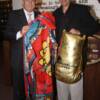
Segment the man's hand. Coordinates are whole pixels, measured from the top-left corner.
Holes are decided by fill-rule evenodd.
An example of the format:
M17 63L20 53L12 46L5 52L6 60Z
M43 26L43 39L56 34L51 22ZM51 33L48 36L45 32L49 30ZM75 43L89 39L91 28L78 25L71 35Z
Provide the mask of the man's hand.
M24 36L25 34L29 29L29 25L24 25L26 26L23 26L21 31L21 35Z
M69 32L73 34L80 35L80 31L74 28L72 28L72 30L71 28Z

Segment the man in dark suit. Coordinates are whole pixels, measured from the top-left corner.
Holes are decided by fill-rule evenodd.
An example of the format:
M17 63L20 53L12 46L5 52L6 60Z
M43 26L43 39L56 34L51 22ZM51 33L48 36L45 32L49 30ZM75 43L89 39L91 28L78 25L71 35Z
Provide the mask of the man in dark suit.
M89 7L81 5L75 4L74 4L70 2L72 0L60 0L58 1L62 4L61 5L54 13L55 18L56 22L56 39L59 45L60 43L60 42L62 35L62 31L65 29L71 33L75 34L82 35L84 34L88 36L89 35L91 35L95 33L100 30L100 26L97 22L91 15L89 11ZM83 78L81 78L81 80L73 84L67 84L58 80L57 81L57 88L58 96L58 100L83 100ZM85 52L86 54L86 51Z
M28 31L29 27L29 23L31 23L27 21L29 20L30 22L30 17L28 16L30 13L31 17L31 20L35 20L33 19L40 13L37 11L35 11L35 4L36 0L22 0L22 4L23 8L21 9L12 11L9 16L8 23L6 29L4 33L4 37L5 39L9 39L11 41L12 49L12 54L11 59L12 71L13 83L13 87L14 99L12 100L25 100L25 93L24 80L23 65L23 38L24 34Z

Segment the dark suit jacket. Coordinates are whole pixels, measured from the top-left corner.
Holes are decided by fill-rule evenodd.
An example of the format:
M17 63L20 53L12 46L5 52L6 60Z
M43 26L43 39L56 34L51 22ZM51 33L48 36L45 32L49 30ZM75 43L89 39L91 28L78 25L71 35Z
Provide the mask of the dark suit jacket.
M14 68L16 69L16 67L20 67L22 64L22 56L23 58L22 53L23 49L22 51L23 45L22 46L23 38L21 38L18 40L16 40L16 35L18 31L22 29L23 26L28 24L24 13L23 9L19 9L21 10L16 10L11 12L8 19L8 23L6 29L4 33L4 37L5 39L9 39L11 41L12 47L12 60ZM35 18L39 13L40 12L35 12Z
M12 55L11 56L11 60L13 75L13 80L14 88L18 90L15 91L20 93L18 94L20 95L24 92L20 90L23 90L24 83L23 82L23 38L21 38L17 40L16 39L16 33L20 30L21 30L23 26L28 24L24 13L23 9L19 9L19 10L12 11L9 16L8 21L8 23L6 29L4 33L4 37L5 39L9 39L11 41L12 49L11 48L12 52L11 50ZM35 18L39 13L40 12L35 12ZM18 98L17 100L19 100ZM21 100L23 100L22 98ZM16 87L17 86L19 87Z

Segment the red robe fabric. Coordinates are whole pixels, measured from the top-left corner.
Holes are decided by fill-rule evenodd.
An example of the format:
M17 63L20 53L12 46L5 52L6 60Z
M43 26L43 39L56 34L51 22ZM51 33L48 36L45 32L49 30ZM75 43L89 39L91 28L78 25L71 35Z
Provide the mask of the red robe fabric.
M55 62L55 56L54 56L56 52L55 46L56 44L54 30L55 32L54 18L52 14L47 12L45 12L40 15L32 22L29 30L26 34L24 38L24 74L25 82L26 96L31 96L32 100L47 100L52 100L53 96L53 89L52 70L51 70Z

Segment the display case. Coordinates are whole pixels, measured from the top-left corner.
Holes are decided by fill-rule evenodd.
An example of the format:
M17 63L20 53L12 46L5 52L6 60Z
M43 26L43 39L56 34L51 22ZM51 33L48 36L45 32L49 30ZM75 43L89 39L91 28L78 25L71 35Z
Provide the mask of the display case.
M0 3L0 41L4 40L3 39L3 32L5 29L6 24L7 22L8 16L10 12L12 9L12 1L10 0L1 0Z
M11 74L10 59L10 43L9 42L4 40L3 35L3 33L5 29L7 23L8 17L9 14L12 9L12 1L10 0L0 0L0 68L2 75L0 74L2 77L3 75L2 80L1 82L0 80L1 83L6 84L11 84ZM6 72L6 76L5 74Z

